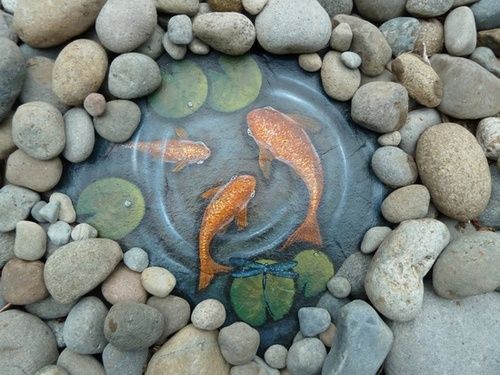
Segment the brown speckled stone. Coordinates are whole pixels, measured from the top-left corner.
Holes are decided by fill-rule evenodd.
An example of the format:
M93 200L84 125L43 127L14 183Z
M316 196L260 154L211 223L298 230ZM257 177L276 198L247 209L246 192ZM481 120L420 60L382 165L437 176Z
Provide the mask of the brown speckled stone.
M48 292L45 286L43 277L44 263L40 261L26 261L16 258L12 258L3 268L1 279L1 295L6 301L15 305L21 305L30 304L42 300L48 296Z

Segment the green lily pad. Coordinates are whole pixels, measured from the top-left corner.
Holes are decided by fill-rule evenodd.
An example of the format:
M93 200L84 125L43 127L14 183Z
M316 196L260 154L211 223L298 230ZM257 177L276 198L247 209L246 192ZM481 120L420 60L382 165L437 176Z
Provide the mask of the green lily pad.
M209 70L207 74L210 82L208 104L215 110L221 112L233 112L241 109L252 103L259 95L262 83L262 73L256 61L251 57L247 55L242 57L222 56L218 60L223 72L213 70Z
M76 210L80 219L93 226L98 230L100 237L109 238L115 240L121 239L134 230L140 223L145 213L145 202L142 194L139 188L130 182L119 178L106 178L97 181L87 186L80 195L77 204Z
M298 290L302 292L306 298L313 297L326 290L326 284L334 276L334 268L333 264L327 255L320 251L312 249L300 252L294 259L297 263L293 270L300 275L297 281Z
M169 63L167 67L167 71L163 72L162 81L162 86L148 98L149 103L155 112L164 117L175 119L182 118L192 114L198 110L204 103L207 97L208 89L208 84L206 76L198 65L190 61L183 60Z
M293 304L295 293L295 283L293 279L275 276L270 274L259 274L251 277L234 278L230 290L230 297L233 308L240 319L253 326L261 326L267 321L268 316L275 321L282 319L290 310ZM256 262L263 264L272 264L276 263L275 261L263 259Z

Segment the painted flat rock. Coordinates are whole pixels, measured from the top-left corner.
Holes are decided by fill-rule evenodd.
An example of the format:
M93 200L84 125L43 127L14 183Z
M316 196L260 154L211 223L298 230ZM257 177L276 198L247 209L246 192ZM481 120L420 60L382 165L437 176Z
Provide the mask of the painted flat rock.
M369 162L375 147L375 136L351 123L348 105L331 101L322 91L319 76L301 71L295 59L258 54L235 57L212 54L177 62L163 56L159 61L163 76L162 88L138 102L142 112L141 124L127 144L113 144L99 140L93 154L86 162L70 165L59 188L69 194L75 202L79 221L93 224L102 236L119 241L124 248L138 246L148 251L152 264L167 267L177 278L176 293L195 303L206 298L217 298L227 306L228 322L242 320L261 330L263 346L278 342L289 342L297 329L297 311L300 307L313 305L338 267L357 249L365 231L381 221L378 210L385 189L370 172Z

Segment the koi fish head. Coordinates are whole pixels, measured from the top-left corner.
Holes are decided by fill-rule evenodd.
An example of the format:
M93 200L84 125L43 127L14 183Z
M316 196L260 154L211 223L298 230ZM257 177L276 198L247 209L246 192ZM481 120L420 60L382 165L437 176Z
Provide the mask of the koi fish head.
M265 141L272 133L276 132L275 126L283 119L283 114L273 108L268 106L269 107L258 108L253 110L247 114L248 134L257 141Z
M197 142L197 155L198 159L197 164L201 164L211 156L211 150L202 142Z
M256 180L254 176L248 175L239 175L241 176L236 176L232 178L230 184L232 185L231 188L238 192L240 196L250 199L254 197L256 188Z

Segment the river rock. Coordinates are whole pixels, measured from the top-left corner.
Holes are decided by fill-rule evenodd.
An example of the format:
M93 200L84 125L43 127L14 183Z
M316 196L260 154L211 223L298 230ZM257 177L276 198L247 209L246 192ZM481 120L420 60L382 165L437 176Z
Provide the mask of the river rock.
M39 261L26 261L14 258L7 262L3 268L0 283L1 289L0 293L5 301L17 305L21 305L33 303L42 300L48 296L48 292L43 280L44 264Z
M57 192L53 192L50 196L49 200L49 204L53 203L57 203L59 206L59 217L58 215L59 220L71 224L76 221L76 213L72 203L71 198L67 195L63 193Z
M361 252L365 254L369 254L375 252L384 239L390 234L392 230L390 227L382 226L377 226L369 229L365 234L361 243L360 248Z
M441 103L438 108L442 112L450 116L461 119L477 119L492 116L500 112L500 79L496 78L493 74L474 62L464 58L450 56L442 54L432 56L431 61L432 66L439 76L443 84L443 97Z
M329 326L331 322L331 318L330 315L326 309L317 307L304 307L299 309L298 314L299 324L301 333L306 337L313 337L325 331Z
M47 260L44 274L45 282L50 293L59 303L70 303L94 288L108 277L122 258L122 252L118 243L108 239L89 239L70 243L57 249Z
M264 354L264 358L267 364L271 367L277 369L282 369L286 367L286 359L288 352L287 348L284 345L274 344L267 348Z
M149 363L146 371L146 375L163 375L166 368L174 374L182 374L195 373L202 369L205 375L229 375L229 365L224 359L219 348L217 340L217 331L210 331L200 330L191 325L189 325L180 331L163 345L152 357Z
M317 338L305 338L292 344L289 350L286 363L288 371L292 374L309 375L319 374L327 354L324 344Z
M346 278L337 276L333 276L329 281L328 280L327 287L330 292L333 295L338 298L345 298L349 296L351 292L351 286L349 282Z
M492 0L481 0L471 5L470 9L472 10L478 30L483 30L492 29L500 27L500 5L498 1Z
M371 262L372 258L371 256L357 251L349 256L344 262L337 272L335 277L341 277L347 279L351 287L350 295L354 298L359 298L366 299L366 294L364 284L367 271ZM329 309L330 314L334 317Z
M340 313L340 309L348 303L352 301L347 298L338 298L334 297L331 293L327 291L321 297L318 302L316 306L326 309L329 313L334 324L337 322ZM300 335L303 335L300 333L299 331Z
M351 69L357 69L361 64L362 63L361 58L358 54L355 53L350 51L346 51L341 54L341 60L345 66Z
M39 369L56 361L58 354L55 337L48 326L38 318L30 314L17 310L9 310L0 314L0 336L3 338L0 341L0 366L3 373L11 375L33 374Z
M29 221L19 221L16 226L16 235L14 249L14 253L17 258L28 261L40 260L44 254L46 250L47 235L44 229L36 223Z
M186 14L192 16L196 14L198 10L200 4L199 0L155 0L155 4L158 11L161 12L177 14Z
M109 69L108 86L110 93L117 98L126 99L136 98L148 95L157 89L161 84L162 80L160 70L157 63L151 58L142 54L133 52L131 53L125 53L115 58L111 64Z
M124 253L124 262L127 267L132 270L137 272L141 272L148 267L149 263L149 259L148 255L146 251L137 247L135 247L128 250Z
M220 328L224 323L226 319L226 310L223 304L219 301L215 299L206 299L197 304L193 310L191 315L191 319L192 323L196 328L206 330L214 330Z
M242 0L242 5L246 12L247 12L252 15L256 15L261 12L263 8L264 8L268 1L269 0Z
M108 65L108 61L106 53L103 47L94 41L86 39L80 39L72 42L65 46L56 59L53 70L52 83L52 88L57 97L67 105L72 106L77 106L82 104L87 95L98 91L104 79Z
M2 89L0 92L0 121L2 121L7 115L22 89L26 73L26 65L25 60L17 44L6 38L0 38L0 86Z
M299 56L298 61L299 66L306 71L311 72L315 72L321 69L322 65L322 60L320 55L316 53L310 53L308 54L303 54Z
M486 47L479 47L474 50L474 52L468 57L473 61L477 63L487 70L492 73L500 79L500 60L496 57L494 53L490 48Z
M405 53L393 60L391 65L393 73L401 84L406 88L410 97L414 99L419 103L430 108L438 106L440 104L443 94L443 85L440 78L434 70L417 55L409 53Z
M40 101L48 103L56 107L59 111L63 113L67 111L68 107L57 97L52 89L52 73L54 64L53 60L43 56L35 56L26 61L27 68L25 81L19 97L21 103L26 103L36 101Z
M265 7L256 18L255 25L258 40L260 44L266 51L277 54L297 53L298 54L315 52L327 46L331 36L332 26L329 15L317 0L311 0L307 2L300 0L269 0Z
M127 141L133 134L140 122L141 116L141 112L137 104L128 100L113 100L108 102L104 114L94 119L94 125L95 129L99 135L110 142L121 143Z
M163 47L162 40L164 36L165 32L161 26L156 25L154 29L153 33L150 38L135 50L137 52L145 55L150 57L155 60L159 58L163 52Z
M183 60L187 52L187 46L185 45L178 45L172 42L169 37L169 33L167 32L166 32L163 37L162 42L163 47L167 53L172 59L177 60Z
M102 0L58 0L45 3L35 0L22 0L16 8L14 15L14 26L23 41L34 47L41 48L45 48L58 45L82 33L92 25L106 1Z
M362 17L371 21L377 22L381 22L399 17L405 13L405 8L406 0L353 0L359 13Z
M489 117L491 118L486 118L480 121L477 127L476 132L476 137L487 158L494 160L498 160L500 157L500 117Z
M0 267L2 269L6 262L13 258L15 256L14 252L15 240L15 232L9 232L5 233L0 231Z
M141 277L140 273L132 271L123 264L119 264L110 276L102 283L101 288L102 295L109 303L114 304L122 301L129 300L135 301L141 303L145 303L148 296L141 283Z
M395 190L384 199L381 206L381 210L382 214L386 220L392 223L400 223L403 221L413 219L418 219L426 217L429 208L430 198L430 194L427 188L423 185L416 184L403 187Z
M66 140L65 147L63 151L63 156L69 161L73 163L78 163L87 159L91 154L93 150L95 142L95 134L93 122L87 111L81 108L73 108L64 114L64 121Z
M27 189L13 185L5 185L0 190L0 232L8 232L15 229L17 222L18 222L27 218L33 205L40 200L40 195L28 189Z
M358 89L361 81L360 73L358 69L351 69L345 66L341 59L341 53L336 51L330 51L325 55L321 69L321 78L324 90L331 97L336 100L342 101L346 101L351 99Z
M255 41L256 33L253 23L245 16L239 13L233 12L213 12L211 13L203 14L196 17L193 22L193 30L196 37L207 44L214 49L226 54L233 55L241 55L247 52L251 48Z
M55 319L66 317L71 310L75 303L64 304L58 303L51 295L45 299L25 306L25 309L32 314L44 320Z
M490 165L490 170L492 181L492 191L490 200L487 207L480 216L480 220L482 224L487 226L496 228L498 232L500 229L500 215L497 214L500 210L500 162L497 162L497 166L493 165L494 164ZM0 244L1 242L1 232L0 234ZM0 252L0 260L1 258L1 250ZM1 266L1 260L0 263Z
M87 95L83 102L83 106L87 113L93 117L97 117L103 114L106 108L106 99L102 94L98 93L92 93Z
M460 125L451 123L446 123L431 127L424 132L417 143L416 159L422 183L429 189L433 203L439 211L452 218L463 221L467 221L479 215L485 208L489 200L491 191L491 180L487 160L475 138L472 134Z
M188 45L189 50L194 54L199 55L206 55L210 52L210 48L208 45L197 38L194 38L192 42Z
M61 367L54 365L48 365L38 370L35 374L36 375L69 375L68 372Z
M419 19L420 27L420 31L414 46L414 52L420 55L423 55L425 44L425 50L426 54L430 56L442 52L444 44L444 27L442 23L437 19Z
M340 23L333 29L330 41L330 47L337 51L343 52L349 50L353 38L353 34L349 24L345 23Z
M96 297L92 296L83 298L73 307L65 321L63 334L66 345L69 349L80 354L94 354L101 353L107 344L107 340L104 336L104 321L108 312L107 308L101 300Z
M490 48L494 52L497 57L500 57L500 28L489 30L485 30L478 32L477 37L477 46L484 46Z
M397 83L389 82L370 82L360 87L356 92L352 99L351 108L351 114L354 121L360 125L370 130L380 133L388 133L399 129L405 122L408 111L408 93L404 86Z
M365 279L365 289L370 300L377 310L389 319L397 321L408 321L415 318L422 306L423 290L423 278L430 269L438 256L451 239L447 226L438 220L427 219L409 220L402 223L383 241L372 260Z
M377 138L377 142L382 146L397 146L400 144L401 140L401 135L399 131L392 131L394 132L387 133L382 135Z
M365 74L371 76L376 76L383 72L386 63L390 60L392 53L391 48L383 35L377 27L369 22L353 16L347 15L336 15L333 19L333 25L336 26L342 23L347 23L351 28L353 35L351 50L361 56L362 60L361 71Z
M175 296L170 295L164 298L152 297L148 298L147 304L157 309L164 316L164 327L162 335L157 339L156 344L162 345L167 339L170 336L186 326L189 322L191 314L191 309L189 304L185 299Z
M445 46L448 54L456 56L466 56L471 54L474 50L476 46L476 26L473 13L470 8L466 6L462 6L454 9L447 15L444 25Z
M322 375L345 374L343 375L356 374L375 374L381 366L390 350L393 342L393 334L391 330L384 322L373 308L367 303L361 300L356 300L342 307L337 327L337 331L335 340L323 366Z
M247 324L243 322L237 322L221 329L218 336L218 342L222 355L226 361L232 365L242 365L248 363L253 360L257 352L260 342L260 336L258 331Z
M23 151L19 149L12 153L7 160L6 166L5 177L9 183L28 188L38 192L45 192L50 190L57 185L62 175L63 167L61 160L57 157L50 160L39 160L31 157Z
M410 14L421 17L434 17L439 16L445 13L453 6L454 0L408 0L406 4L406 9Z
M143 349L147 348L156 342L163 332L164 322L164 317L158 310L148 305L132 301L123 301L117 303L111 307L104 323L104 335L109 342L119 349L125 351L129 351Z
M62 351L57 361L57 365L64 369L71 375L106 375L105 371L101 363L94 357L90 355L85 355L74 352L67 348Z
M106 375L142 374L144 366L146 365L149 354L147 349L145 349L134 351L122 351L111 344L108 344L105 348L102 354L102 359Z
M409 112L406 120L403 126L399 130L401 136L401 140L399 147L407 153L411 155L415 154L417 142L423 132L428 128L434 125L441 123L441 118L439 112L434 109L423 108Z
M98 234L98 233L97 229L86 223L81 223L72 228L71 237L73 241L78 241L86 239L96 238Z
M12 152L16 150L16 147L13 141L12 136L12 122L13 114L12 112L2 121L0 121L0 160L6 159Z
M399 148L392 146L383 146L376 150L372 157L371 166L374 173L384 184L394 188L405 186L415 183L418 177L417 166L413 157L409 155Z
M492 292L500 286L500 276L497 271L500 264L500 255L498 251L500 247L500 234L487 231L479 231L471 234L460 236L446 247L434 265L432 282L435 292L442 297L452 299L462 298L474 295Z
M167 296L172 291L176 284L176 278L171 272L166 269L162 267L147 267L141 274L141 282L145 290L149 293L155 296L162 298Z
M413 321L404 323L392 322L390 326L394 334L394 343L385 364L385 371L387 375L453 374L457 373L470 374L494 374L499 370L498 358L500 354L500 324L496 312L500 307L500 293L492 293L466 298L460 301L453 301L441 298L435 295L430 285L426 285L422 310Z
M403 53L408 52L413 50L420 31L420 23L416 18L410 17L397 17L383 23L379 28L390 46L393 54L396 57Z
M48 227L47 234L49 238L51 243L57 246L62 246L66 244L70 241L71 231L72 230L69 224L65 222L61 221L56 221L58 222L52 224Z

